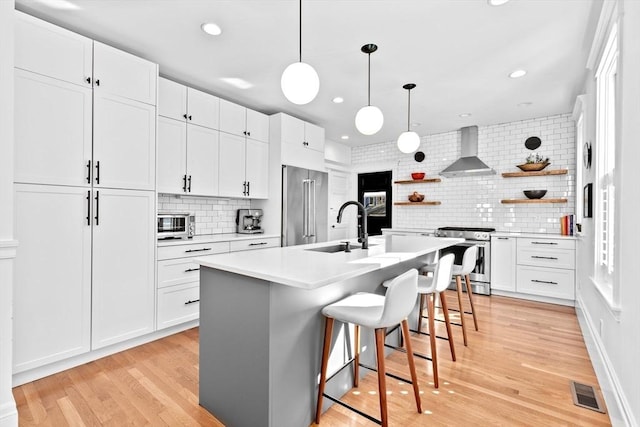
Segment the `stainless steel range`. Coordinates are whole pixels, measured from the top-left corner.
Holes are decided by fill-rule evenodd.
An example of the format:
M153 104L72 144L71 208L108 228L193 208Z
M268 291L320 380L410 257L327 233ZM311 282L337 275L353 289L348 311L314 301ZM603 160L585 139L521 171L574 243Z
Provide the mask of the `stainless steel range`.
M441 227L436 230L435 235L439 237L450 237L465 238L464 242L448 248L441 250L441 256L448 253L453 253L455 256L455 264L461 264L464 251L469 247L474 245L478 246L478 253L476 261L476 265L470 276L473 292L478 294L491 295L490 282L490 242L491 234L496 230L492 228L454 227ZM452 289L455 289L455 281L453 285Z

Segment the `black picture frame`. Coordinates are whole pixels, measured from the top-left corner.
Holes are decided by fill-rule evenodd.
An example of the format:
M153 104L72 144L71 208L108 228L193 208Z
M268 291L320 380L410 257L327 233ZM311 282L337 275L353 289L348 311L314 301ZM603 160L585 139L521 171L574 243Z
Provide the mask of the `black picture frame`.
M592 183L585 184L583 195L583 214L584 218L592 218L592 213L593 215L592 208L593 203L592 196Z

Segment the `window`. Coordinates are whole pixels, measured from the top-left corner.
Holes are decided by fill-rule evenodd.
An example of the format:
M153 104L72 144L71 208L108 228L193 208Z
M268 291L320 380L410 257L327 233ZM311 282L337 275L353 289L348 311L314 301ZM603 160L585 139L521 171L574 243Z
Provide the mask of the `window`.
M596 168L595 197L596 201L595 218L596 246L595 255L595 274L597 282L611 296L612 292L614 267L615 167L616 124L616 90L618 55L618 40L617 25L613 24L609 32L603 52L595 73L596 83Z

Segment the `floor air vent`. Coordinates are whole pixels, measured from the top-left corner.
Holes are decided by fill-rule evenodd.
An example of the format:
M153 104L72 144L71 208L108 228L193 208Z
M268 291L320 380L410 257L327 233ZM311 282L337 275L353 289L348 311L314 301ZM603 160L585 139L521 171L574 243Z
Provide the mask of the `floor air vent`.
M606 413L600 399L592 386L571 381L570 383L573 400L575 405L603 413Z

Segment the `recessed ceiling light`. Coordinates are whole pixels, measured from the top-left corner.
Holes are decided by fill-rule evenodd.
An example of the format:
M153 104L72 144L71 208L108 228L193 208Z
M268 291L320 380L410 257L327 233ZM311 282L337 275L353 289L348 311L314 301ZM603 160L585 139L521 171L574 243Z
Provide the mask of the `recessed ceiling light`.
M528 73L524 70L520 69L521 70L516 70L509 74L509 77L512 78L518 78L523 76L527 74Z
M214 23L203 23L201 26L202 31L210 35L212 35L216 36L221 34L222 32L221 28L216 24Z
M411 125L411 127L417 127L421 125L421 123L417 122L412 122Z
M239 78L231 77L227 77L229 78L221 78L222 81L240 89L248 89L254 86L250 83L243 79Z
M530 102L523 102L518 104L518 107L528 107L532 105L534 103Z
M332 103L333 102L337 104L343 103L344 101L345 100L341 97L336 97L332 99Z
M342 135L341 138L343 140L348 140L349 138L349 136L347 135Z
M499 6L504 4L508 2L510 0L488 0L488 4L492 6Z
M469 117L473 114L469 113L462 113L458 115L460 116L458 117L464 118Z

